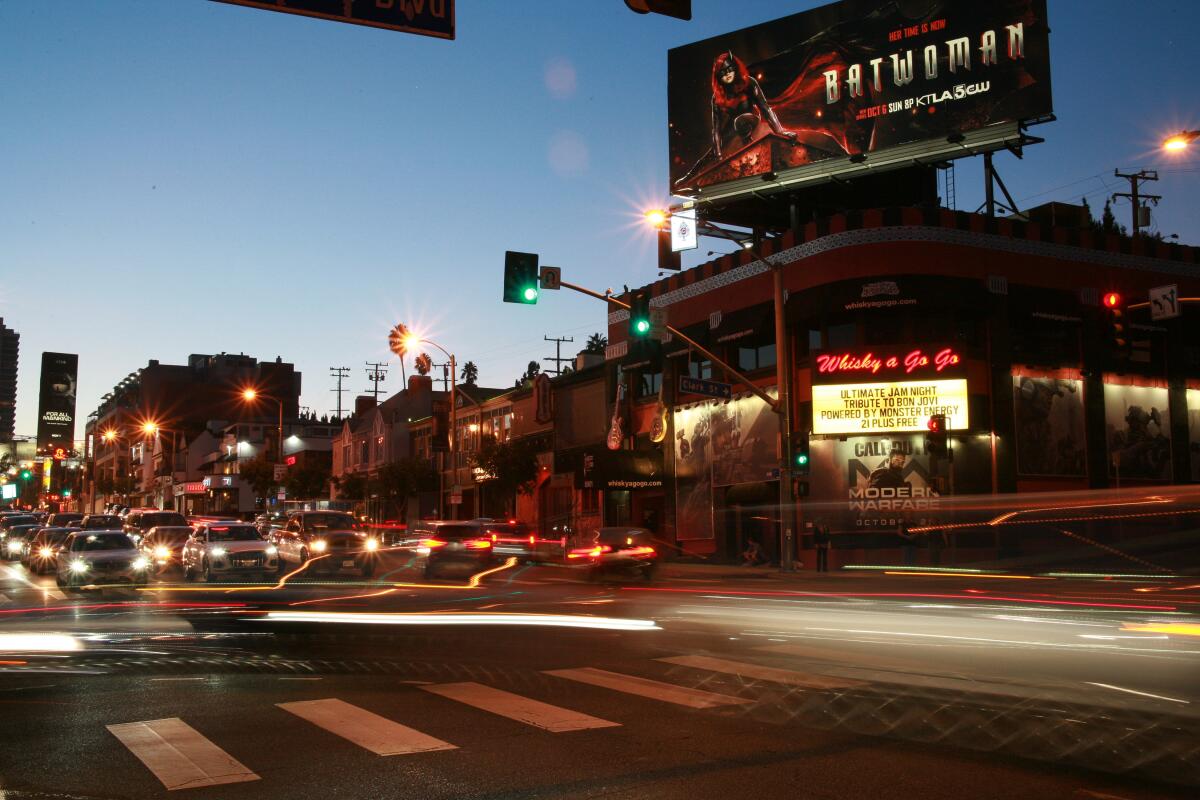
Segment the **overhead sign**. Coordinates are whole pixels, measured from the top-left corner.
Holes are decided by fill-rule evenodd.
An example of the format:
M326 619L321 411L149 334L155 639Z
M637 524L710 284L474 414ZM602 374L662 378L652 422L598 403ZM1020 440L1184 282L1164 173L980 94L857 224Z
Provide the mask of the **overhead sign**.
M890 0L845 0L675 49L668 53L668 120L672 192L685 195L735 180L774 173L772 180L787 181L788 171L825 161L851 158L869 165L887 160L877 153L926 141L930 147L906 152L907 164L935 150L942 159L972 154L959 144L964 136L991 126L1043 118L1052 111L1046 0L983 2L976 0L929 0L903 4ZM757 180L745 192L762 188Z
M1180 309L1177 284L1152 288L1149 292L1149 300L1152 319L1156 321L1180 317Z
M814 382L842 382L855 377L879 377L950 374L960 373L963 368L963 358L954 348L943 347L934 349L915 348L896 351L888 350L871 350L855 352L834 352L818 354L815 358L816 367L813 378Z
M294 14L447 39L455 39L455 17L454 0L215 0L230 4Z
M540 288L544 290L560 290L561 286L561 268L552 266L542 265L540 269L539 277L540 281Z
M694 394L727 400L732 398L732 388L731 384L708 380L698 379L687 376L679 376L679 393Z
M52 455L59 447L68 453L72 448L74 436L76 403L76 388L78 368L78 356L74 354L44 352L42 356L37 435L37 446L39 453Z
M673 212L670 217L671 251L676 252L691 249L696 249L698 245L698 238L696 212L693 208Z
M813 420L813 434L836 434L917 431L927 430L929 418L936 414L945 414L948 430L962 430L968 427L967 384L966 379L948 379L877 383L818 385L812 386Z

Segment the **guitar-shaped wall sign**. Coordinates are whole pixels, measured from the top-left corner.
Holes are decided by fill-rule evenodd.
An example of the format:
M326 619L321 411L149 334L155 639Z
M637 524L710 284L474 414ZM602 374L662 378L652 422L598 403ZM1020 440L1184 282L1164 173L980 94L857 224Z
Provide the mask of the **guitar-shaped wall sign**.
M607 439L607 447L611 450L617 450L621 449L624 437L624 433L622 428L623 420L620 414L622 401L624 397L625 386L623 381L618 380L617 389L614 404L614 410L609 433Z
M655 408L649 436L651 442L656 443L660 443L666 438L667 432L667 416L668 412L663 400L663 389L665 382L660 382L657 404Z

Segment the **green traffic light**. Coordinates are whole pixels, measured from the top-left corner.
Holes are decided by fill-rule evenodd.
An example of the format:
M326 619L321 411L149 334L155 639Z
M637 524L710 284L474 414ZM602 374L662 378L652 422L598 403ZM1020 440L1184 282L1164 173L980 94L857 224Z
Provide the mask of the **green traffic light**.
M28 470L25 470L20 473L21 480L28 480L32 477L32 473Z
M650 324L648 320L640 319L635 322L635 329L638 334L646 334L650 328Z
M538 290L531 286L524 289L523 294L524 300L527 302L534 302L538 297Z
M796 464L799 466L805 466L809 463L809 458L807 454L800 453L796 457Z

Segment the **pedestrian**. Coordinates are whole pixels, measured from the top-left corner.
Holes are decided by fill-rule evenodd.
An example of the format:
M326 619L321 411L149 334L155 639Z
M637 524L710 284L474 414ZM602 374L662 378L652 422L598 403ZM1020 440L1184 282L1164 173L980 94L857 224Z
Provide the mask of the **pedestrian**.
M828 572L828 557L832 542L832 538L828 525L818 521L814 523L814 544L816 549L817 559L817 572Z
M756 539L750 538L747 542L746 548L742 555L744 560L742 566L757 566L765 561L765 554Z
M898 525L898 533L900 537L904 563L905 566L915 566L916 562L916 535L910 532L906 521L902 519Z

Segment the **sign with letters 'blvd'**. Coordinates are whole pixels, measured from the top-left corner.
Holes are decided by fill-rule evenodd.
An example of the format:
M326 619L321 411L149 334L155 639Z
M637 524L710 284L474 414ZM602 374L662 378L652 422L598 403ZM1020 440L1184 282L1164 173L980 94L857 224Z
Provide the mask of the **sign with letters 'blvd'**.
M220 2L254 8L276 11L447 39L455 39L455 17L454 0L215 0Z

